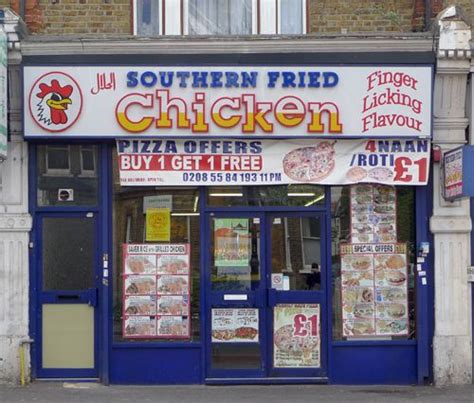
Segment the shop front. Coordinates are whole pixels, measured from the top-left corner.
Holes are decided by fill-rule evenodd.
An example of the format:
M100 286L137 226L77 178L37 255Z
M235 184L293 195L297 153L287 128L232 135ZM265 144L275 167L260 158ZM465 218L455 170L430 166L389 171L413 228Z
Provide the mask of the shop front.
M431 283L428 233L432 70L431 66L215 65L210 66L24 65L25 136L30 144L30 210L34 220L30 258L32 361L34 378L100 379L104 383L138 384L239 383L422 383L430 379Z

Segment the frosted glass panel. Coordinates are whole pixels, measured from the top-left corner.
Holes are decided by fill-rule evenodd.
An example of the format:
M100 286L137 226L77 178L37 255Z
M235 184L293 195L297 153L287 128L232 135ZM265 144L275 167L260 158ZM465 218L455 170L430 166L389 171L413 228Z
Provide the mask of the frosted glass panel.
M42 249L43 259L43 291L60 290L84 290L93 287L94 249L94 219L90 218L81 218L63 217L59 218L51 217L43 218L43 229L42 233L43 245Z

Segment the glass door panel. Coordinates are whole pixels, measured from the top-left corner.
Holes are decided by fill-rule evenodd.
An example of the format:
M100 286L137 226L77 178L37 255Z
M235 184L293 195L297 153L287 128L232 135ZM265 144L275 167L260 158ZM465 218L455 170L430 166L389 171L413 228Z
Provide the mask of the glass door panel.
M262 274L262 265L263 259L261 244L261 217L244 214L240 215L210 216L209 272L210 330L210 367L208 373L210 377L262 376L263 358L261 343L263 339L263 314L264 278Z
M313 377L324 376L326 341L323 337L325 326L323 319L325 308L325 273L326 261L325 257L324 216L313 213L288 213L284 214L268 214L267 220L270 236L268 244L271 280L268 292L268 306L271 310L269 314L271 325L268 341L268 348L271 365L269 375L275 377Z
M280 274L282 277L282 282L279 288L273 287L281 291L294 291L317 290L321 288L321 224L320 217L300 216L298 217L273 217L271 225L271 271L274 279L278 280Z

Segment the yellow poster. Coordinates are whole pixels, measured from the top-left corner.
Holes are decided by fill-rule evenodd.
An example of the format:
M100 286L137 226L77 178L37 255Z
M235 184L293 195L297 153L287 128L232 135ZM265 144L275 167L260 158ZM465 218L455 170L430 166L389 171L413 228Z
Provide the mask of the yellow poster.
M146 210L146 241L170 241L170 208L151 208Z

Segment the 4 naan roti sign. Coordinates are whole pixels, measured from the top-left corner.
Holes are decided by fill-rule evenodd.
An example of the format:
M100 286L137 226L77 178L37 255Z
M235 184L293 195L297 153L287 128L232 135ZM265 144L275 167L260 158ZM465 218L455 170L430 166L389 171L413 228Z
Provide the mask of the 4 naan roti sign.
M128 186L231 185L272 185L298 183L309 184L338 185L360 183L378 183L390 185L425 185L428 181L430 146L429 140L280 140L198 140L168 139L152 140L118 139L117 143L118 161L121 186Z

